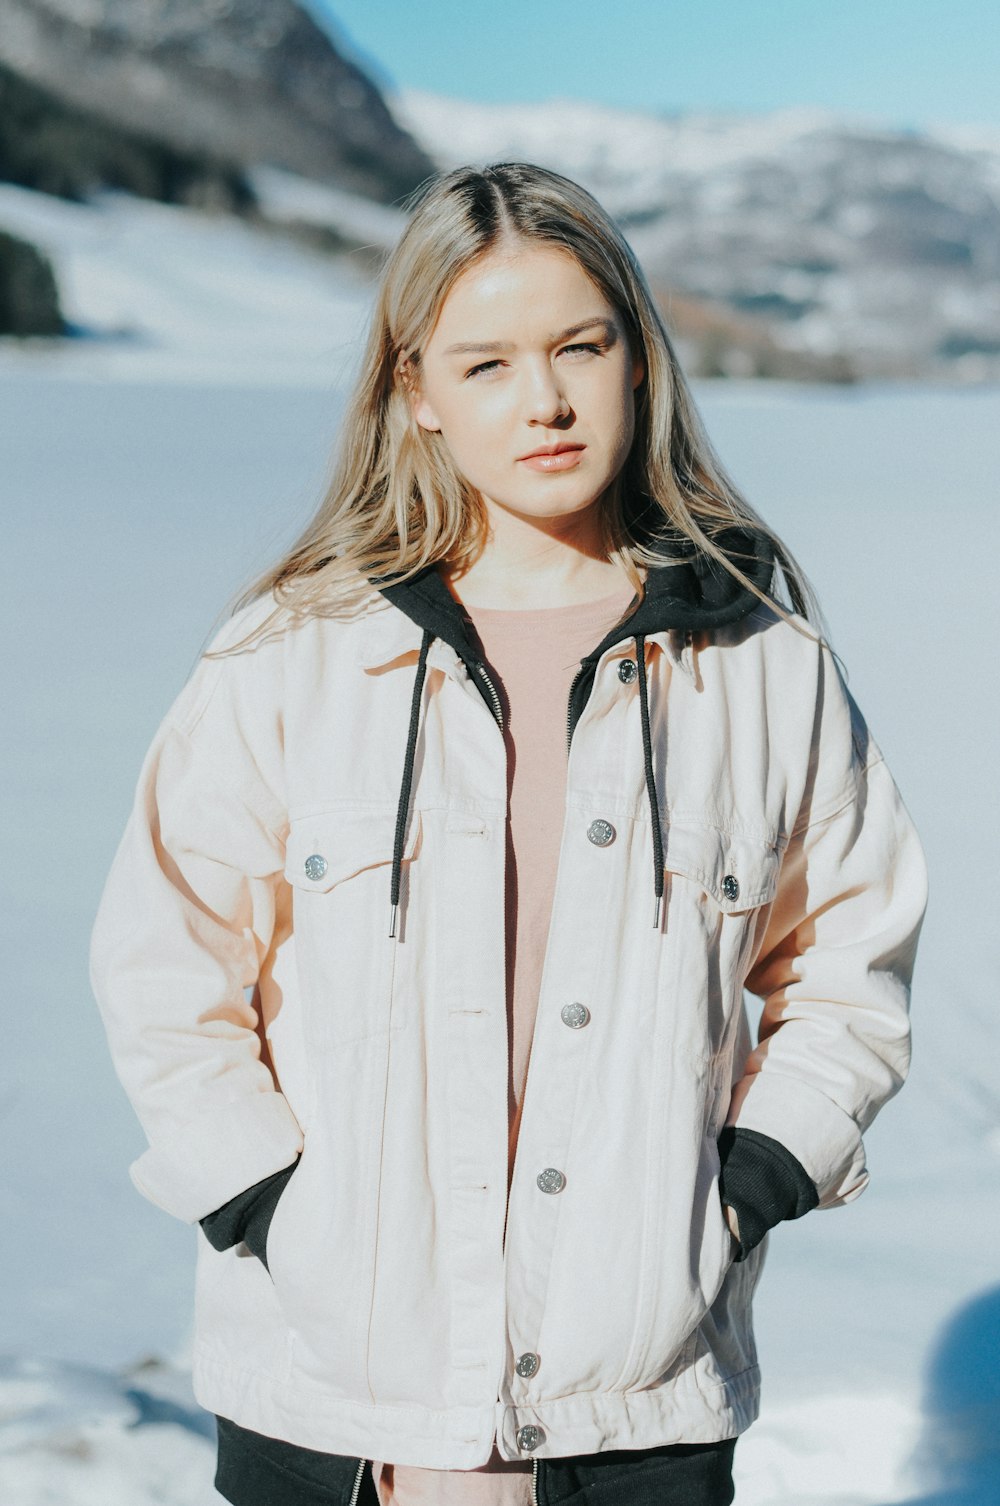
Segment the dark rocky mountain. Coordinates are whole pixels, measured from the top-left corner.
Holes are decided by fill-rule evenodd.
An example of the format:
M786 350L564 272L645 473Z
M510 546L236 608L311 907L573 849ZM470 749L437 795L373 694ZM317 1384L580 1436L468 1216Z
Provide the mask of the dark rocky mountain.
M297 0L0 0L0 61L7 73L54 101L53 118L67 113L97 138L102 128L118 133L133 153L167 154L180 177L197 165L208 178L264 163L386 203L404 195L434 169L427 155L393 118L378 88L335 44ZM36 160L46 152L44 134L32 144ZM66 143L55 142L51 154L56 157ZM106 135L101 150L111 152Z
M32 83L0 62L0 179L45 193L81 201L106 187L165 202L238 212L252 209L256 200L242 169L218 160L211 151L178 150L146 132L126 129L66 102L52 91Z

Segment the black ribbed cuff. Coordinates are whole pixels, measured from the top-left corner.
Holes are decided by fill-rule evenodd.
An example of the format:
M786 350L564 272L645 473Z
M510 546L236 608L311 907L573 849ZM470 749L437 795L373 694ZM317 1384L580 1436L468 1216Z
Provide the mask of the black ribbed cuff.
M214 1248L222 1252L243 1241L267 1269L266 1250L267 1232L279 1199L298 1164L298 1159L292 1165L262 1180L201 1219L200 1226Z
M727 1124L718 1135L720 1162L719 1190L722 1201L732 1206L737 1214L740 1232L739 1246L733 1261L742 1261L772 1227L782 1221L797 1218L814 1208L819 1200L817 1188L795 1156L780 1142L762 1132Z

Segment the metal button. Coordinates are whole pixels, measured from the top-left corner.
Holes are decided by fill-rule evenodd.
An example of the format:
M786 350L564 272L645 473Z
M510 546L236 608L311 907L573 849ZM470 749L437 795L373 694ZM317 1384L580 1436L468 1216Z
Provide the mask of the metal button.
M536 1177L536 1182L541 1191L548 1193L557 1193L564 1189L566 1180L565 1175L556 1168L546 1168Z
M738 898L740 890L738 881L734 875L730 874L726 874L723 879L722 884L723 893L729 901L734 901Z
M609 821L600 818L591 822L587 830L587 836L590 842L599 846L605 846L611 843L616 835L616 829Z
M527 1451L533 1450L546 1440L544 1430L535 1425L525 1425L518 1429L516 1436L517 1443L520 1448Z
M624 683L632 683L637 677L638 673L638 669L636 661L629 659L623 659L618 666L618 675L620 680Z
M326 859L321 854L312 854L306 858L304 865L306 876L311 880L317 880L323 877L327 870L328 866Z
M590 1012L588 1008L578 1001L563 1006L560 1013L563 1023L572 1028L580 1028L589 1022Z
M536 1352L527 1352L518 1357L515 1368L517 1374L526 1377L533 1375L537 1371L539 1364L539 1358Z

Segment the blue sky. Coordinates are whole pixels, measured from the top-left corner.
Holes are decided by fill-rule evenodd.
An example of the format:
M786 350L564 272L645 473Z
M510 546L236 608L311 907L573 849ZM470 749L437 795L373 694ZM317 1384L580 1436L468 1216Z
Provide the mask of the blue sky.
M312 9L333 18L333 34L348 38L352 53L384 87L409 86L481 101L519 101L566 97L653 110L762 110L801 105L820 106L912 128L937 123L1000 125L1000 4L995 0L840 0L621 0L493 0L307 0Z

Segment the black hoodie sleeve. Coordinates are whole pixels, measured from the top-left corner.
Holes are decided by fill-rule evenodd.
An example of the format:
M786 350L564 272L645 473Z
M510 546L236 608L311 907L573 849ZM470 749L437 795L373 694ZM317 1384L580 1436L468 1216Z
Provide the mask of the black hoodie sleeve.
M720 1174L719 1184L721 1200L734 1208L739 1221L740 1241L733 1261L742 1261L773 1226L784 1220L798 1218L818 1204L818 1189L795 1156L777 1140L759 1131L727 1124L719 1134Z
M294 1163L252 1186L200 1220L200 1226L211 1244L216 1250L223 1251L243 1242L267 1269L266 1246L268 1229L279 1199L298 1164L298 1158Z

